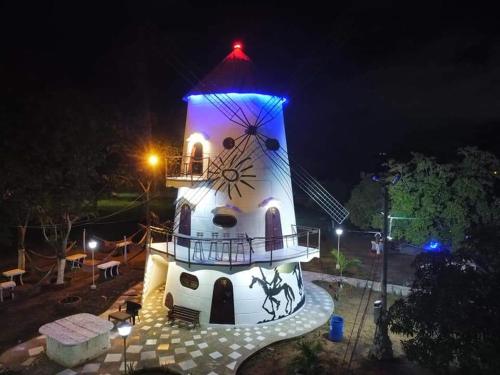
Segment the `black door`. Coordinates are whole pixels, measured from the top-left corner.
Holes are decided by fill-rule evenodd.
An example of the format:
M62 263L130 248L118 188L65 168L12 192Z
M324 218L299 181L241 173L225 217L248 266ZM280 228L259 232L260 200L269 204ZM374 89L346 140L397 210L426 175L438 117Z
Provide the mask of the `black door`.
M265 227L266 247L266 251L281 249L283 248L282 230L281 227L280 213L278 209L274 207L270 207L266 212L265 219Z
M191 171L192 175L199 175L203 174L203 147L201 143L197 143L193 145L191 156Z
M231 281L227 278L220 278L215 281L211 308L210 323L219 324L235 324L233 288Z
M181 207L179 227L179 233L187 236L191 236L191 210L188 204L183 204ZM190 240L187 238L178 237L177 244L181 246L190 247Z

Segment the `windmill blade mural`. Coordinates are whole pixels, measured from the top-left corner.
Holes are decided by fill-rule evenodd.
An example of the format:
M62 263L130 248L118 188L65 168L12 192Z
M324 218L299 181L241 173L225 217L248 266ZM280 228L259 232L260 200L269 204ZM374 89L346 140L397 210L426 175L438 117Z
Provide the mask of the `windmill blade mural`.
M310 174L288 155L283 109L286 98L259 80L252 62L239 45L235 45L231 53L183 98L188 103L182 157L166 158L166 186L178 188L173 231L164 231L165 241L151 244L144 279L144 297L157 286L165 285L164 301L168 308L179 305L200 311L200 322L220 324L257 324L289 317L301 309L305 301L305 294L300 263L319 257L321 233L319 228L297 227L294 206L292 181L316 202L338 223L343 222L349 213Z

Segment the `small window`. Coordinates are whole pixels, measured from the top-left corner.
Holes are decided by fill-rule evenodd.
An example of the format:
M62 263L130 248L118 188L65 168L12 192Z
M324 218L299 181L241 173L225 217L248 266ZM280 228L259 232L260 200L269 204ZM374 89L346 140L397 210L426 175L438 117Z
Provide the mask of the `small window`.
M237 224L237 220L235 216L230 215L226 214L215 214L213 218L213 224L220 227L225 228L229 228L233 227Z
M180 281L182 286L195 290L197 289L199 285L199 281L197 277L194 275L183 272L180 276Z

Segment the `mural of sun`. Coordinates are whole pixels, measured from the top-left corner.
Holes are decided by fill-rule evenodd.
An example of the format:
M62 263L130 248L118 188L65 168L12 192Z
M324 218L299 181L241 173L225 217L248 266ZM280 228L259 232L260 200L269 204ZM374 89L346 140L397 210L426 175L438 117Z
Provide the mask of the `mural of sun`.
M215 176L212 181L214 187L216 186L215 194L220 191L226 190L231 201L234 193L236 191L240 198L242 196L240 183L254 190L256 190L247 179L256 177L256 175L250 173L253 166L250 155L242 159L242 154L238 153L228 160L224 160L220 157L211 163L214 169L212 172Z

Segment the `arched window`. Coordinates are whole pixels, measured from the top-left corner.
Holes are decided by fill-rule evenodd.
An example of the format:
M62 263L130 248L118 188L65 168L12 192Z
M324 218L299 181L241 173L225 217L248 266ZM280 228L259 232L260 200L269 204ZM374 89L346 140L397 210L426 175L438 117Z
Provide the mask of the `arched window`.
M193 145L191 153L191 157L190 161L191 165L191 173L194 175L201 175L203 172L203 147L202 143L198 142Z
M281 226L280 213L278 209L274 207L270 207L266 212L265 217L265 232L266 242L265 246L267 251L275 250L283 248L283 244L282 231Z

